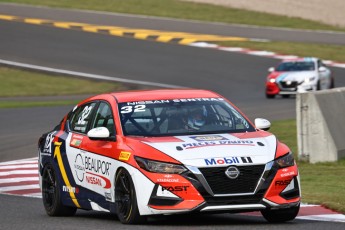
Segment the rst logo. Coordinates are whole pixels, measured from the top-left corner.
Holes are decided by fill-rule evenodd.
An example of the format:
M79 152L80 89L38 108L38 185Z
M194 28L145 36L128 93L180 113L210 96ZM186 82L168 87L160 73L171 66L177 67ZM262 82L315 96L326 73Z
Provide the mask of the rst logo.
M187 190L189 186L163 186L162 188L162 192L165 191L176 192L183 191L187 191Z
M227 165L243 163L253 163L251 157L226 157L222 158L216 158L204 159L206 165Z

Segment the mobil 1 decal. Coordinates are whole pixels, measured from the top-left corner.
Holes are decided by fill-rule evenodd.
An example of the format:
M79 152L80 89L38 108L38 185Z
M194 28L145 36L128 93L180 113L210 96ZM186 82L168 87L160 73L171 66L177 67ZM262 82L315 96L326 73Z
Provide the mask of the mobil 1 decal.
M253 161L251 157L240 157L234 156L236 157L231 157L213 158L208 158L204 159L205 165L210 166L215 165L219 166L220 165L228 165L245 164L249 164L253 163Z

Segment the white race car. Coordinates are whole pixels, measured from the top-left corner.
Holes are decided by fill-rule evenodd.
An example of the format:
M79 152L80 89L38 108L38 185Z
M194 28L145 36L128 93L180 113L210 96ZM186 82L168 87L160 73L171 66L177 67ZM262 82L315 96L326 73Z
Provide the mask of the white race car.
M300 58L296 59L290 59L282 61L276 68L273 67L269 68L269 74L266 80L266 98L273 98L277 95L281 95L284 97L288 97L293 94L319 90L329 89L334 87L334 79L332 76L331 70L325 66L321 60L317 58Z

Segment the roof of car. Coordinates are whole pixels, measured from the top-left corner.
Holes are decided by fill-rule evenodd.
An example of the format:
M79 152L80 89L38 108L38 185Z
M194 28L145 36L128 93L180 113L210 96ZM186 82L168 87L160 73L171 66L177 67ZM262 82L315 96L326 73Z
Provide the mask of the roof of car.
M206 90L196 89L161 89L157 90L143 90L137 91L115 92L110 94L115 97L119 103L123 102L134 101L157 100L179 99L186 98L204 98L221 97L220 95L214 92Z
M318 60L317 58L313 57L301 57L297 58L293 58L285 59L281 62L312 62L312 61L314 62Z

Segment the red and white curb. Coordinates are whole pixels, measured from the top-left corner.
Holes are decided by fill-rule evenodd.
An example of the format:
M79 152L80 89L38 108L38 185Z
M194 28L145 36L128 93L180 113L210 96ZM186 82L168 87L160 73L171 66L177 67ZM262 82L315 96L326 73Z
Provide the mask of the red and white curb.
M41 192L39 187L38 168L38 158L32 158L28 159L4 162L0 163L0 194L6 194L40 198L42 197ZM345 215L325 208L319 205L312 205L302 204L297 219L312 220L318 221L345 222ZM260 212L253 212L251 213L241 214L244 215L261 216Z
M220 45L204 42L195 42L188 45L190 46L202 48L207 48L219 50L229 52L241 53L250 55L259 56L270 58L278 59L282 60L283 59L292 59L299 58L298 56L292 55L284 55L273 52L260 50L254 50L245 48L237 47L230 47L218 46ZM333 62L335 61L327 60L322 61L327 65L329 66L341 68L345 68L345 63Z
M32 159L27 159L0 163L0 193L25 196L32 197L41 197L41 192L39 187L38 168L38 158L30 158Z

